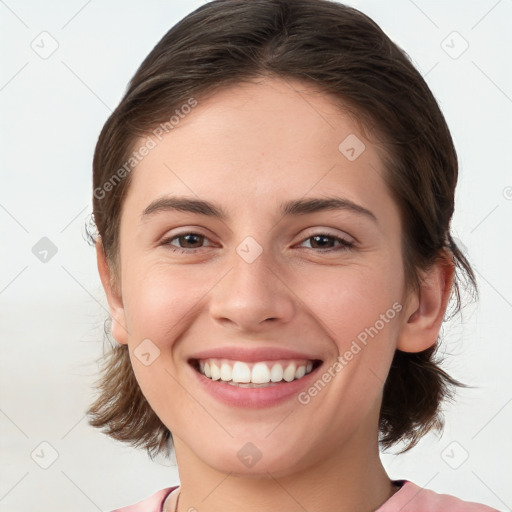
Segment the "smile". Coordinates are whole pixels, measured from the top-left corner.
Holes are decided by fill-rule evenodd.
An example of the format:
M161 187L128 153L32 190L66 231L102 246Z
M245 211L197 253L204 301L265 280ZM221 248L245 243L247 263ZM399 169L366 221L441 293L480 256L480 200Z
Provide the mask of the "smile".
M207 358L209 359L194 360L192 364L197 371L207 378L213 381L221 381L232 386L243 387L263 387L272 386L284 382L291 382L294 380L299 380L313 371L321 362L316 360L304 360L296 359L250 362L231 360L227 359Z

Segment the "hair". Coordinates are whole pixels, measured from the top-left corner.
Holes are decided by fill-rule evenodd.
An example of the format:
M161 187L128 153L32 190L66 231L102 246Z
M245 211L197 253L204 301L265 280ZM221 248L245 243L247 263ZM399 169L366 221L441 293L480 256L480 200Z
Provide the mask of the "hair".
M477 294L476 280L470 265L453 240L450 229L458 171L458 161L449 129L434 96L406 53L391 40L372 19L355 9L330 0L214 0L200 7L180 21L163 36L136 71L120 103L104 125L96 145L93 162L93 214L96 234L87 233L93 243L100 242L108 263L114 288L119 287L119 230L122 204L130 185L135 150L142 137L148 137L159 126L171 130L170 116L226 87L267 77L299 80L338 100L339 106L356 120L367 137L374 137L383 151L379 153L385 166L385 181L399 209L402 223L402 249L406 286L417 290L424 272L441 259L452 259L455 269L451 299L455 302L454 313L461 311L460 285L464 283ZM442 402L452 399L456 386L467 387L441 370L437 352L441 341L439 336L431 347L419 353L407 353L396 350L384 387L379 422L379 442L384 449L403 441L410 450L429 430L443 430ZM90 424L116 439L147 449L150 456L169 450L173 436L149 405L137 382L131 365L127 346L112 343L104 355L98 396L88 410Z

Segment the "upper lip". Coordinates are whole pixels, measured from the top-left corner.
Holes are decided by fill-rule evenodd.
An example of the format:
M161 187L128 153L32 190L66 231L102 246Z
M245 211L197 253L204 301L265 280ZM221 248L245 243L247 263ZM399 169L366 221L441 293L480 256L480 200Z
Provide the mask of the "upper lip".
M202 351L190 356L188 360L201 360L213 358L220 359L228 359L238 361L251 362L277 360L283 359L320 360L320 358L313 355L281 348L259 347L248 348L237 346L232 347L214 348Z

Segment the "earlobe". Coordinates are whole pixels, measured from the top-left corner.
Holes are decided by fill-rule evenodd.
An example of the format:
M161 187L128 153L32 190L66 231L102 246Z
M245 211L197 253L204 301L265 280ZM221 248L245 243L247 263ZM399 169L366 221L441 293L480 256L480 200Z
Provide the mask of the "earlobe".
M404 315L405 321L398 338L397 348L404 352L420 352L434 345L438 337L451 293L455 269L453 261L449 254L445 254L424 274L420 287L409 302Z
M97 266L102 285L106 295L112 321L112 335L117 342L125 345L128 341L125 313L121 295L112 277L112 271L106 257L100 237L96 243Z

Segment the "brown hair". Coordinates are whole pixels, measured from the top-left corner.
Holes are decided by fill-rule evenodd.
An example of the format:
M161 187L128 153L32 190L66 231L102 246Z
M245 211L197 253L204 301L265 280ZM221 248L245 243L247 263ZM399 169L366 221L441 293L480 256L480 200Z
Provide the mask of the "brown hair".
M403 227L404 268L407 285L417 289L422 273L439 258L452 258L456 268L452 297L455 302L454 313L461 310L460 285L462 277L476 293L475 277L468 262L451 237L450 228L458 170L457 157L449 130L433 94L404 51L391 41L375 22L357 10L329 0L214 0L200 7L176 24L158 43L139 67L119 105L105 123L96 146L93 165L93 210L94 222L112 273L114 287L118 287L119 231L121 210L131 179L126 163L131 161L136 142L163 124L170 130L169 118L175 113L179 116L183 106L200 100L226 86L267 76L301 80L338 99L341 107L352 114L370 138L372 134L383 149L382 157L386 167L386 181L400 210ZM444 424L440 407L443 400L452 399L455 386L465 386L441 370L437 356L439 337L435 345L420 353L396 352L385 384L379 424L381 444L385 449L402 440L409 450L430 429L442 430ZM105 355L99 395L88 411L90 423L112 437L147 449L150 456L167 449L173 436L148 404L137 383L130 362L127 345L114 344Z

